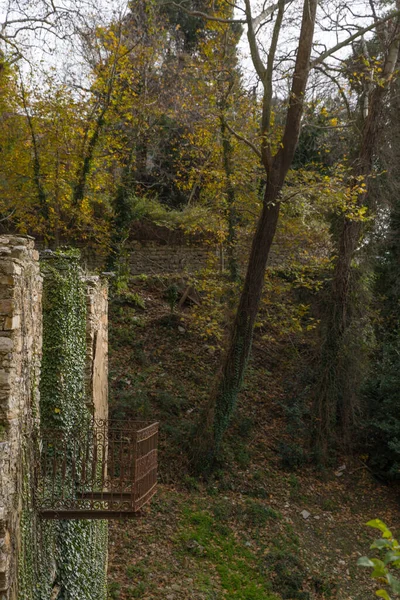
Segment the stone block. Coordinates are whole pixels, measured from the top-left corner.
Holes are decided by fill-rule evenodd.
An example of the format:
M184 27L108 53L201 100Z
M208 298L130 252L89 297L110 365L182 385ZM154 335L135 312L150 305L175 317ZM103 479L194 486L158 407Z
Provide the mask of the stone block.
M11 377L11 373L2 369L0 369L0 387L2 387L6 388L10 386Z
M20 246L15 246L11 248L11 255L14 257L21 259L27 256L28 254L28 249L26 246L18 245Z
M12 350L14 344L13 340L10 337L0 336L0 352L8 352Z
M32 244L34 245L34 239L33 237L28 235L24 236L12 236L10 239L11 244L16 245L23 245L28 246Z
M6 518L5 509L4 507L0 507L0 538L4 538L6 533Z
M18 329L20 326L20 316L18 315L14 315L16 316L8 317L5 319L4 328L5 331Z
M9 585L8 578L8 574L9 560L7 555L1 552L0 557L0 592L5 591L8 589Z
M0 314L4 314L8 315L12 313L14 309L14 300L12 299L0 299Z
M14 262L10 261L5 261L0 260L0 273L4 275L21 275L22 271L22 267Z

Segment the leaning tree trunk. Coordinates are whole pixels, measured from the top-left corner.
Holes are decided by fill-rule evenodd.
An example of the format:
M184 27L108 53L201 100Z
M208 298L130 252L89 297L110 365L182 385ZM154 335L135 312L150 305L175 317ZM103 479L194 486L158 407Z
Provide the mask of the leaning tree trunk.
M235 204L235 188L232 180L233 174L233 167L232 160L233 150L230 138L227 129L224 115L222 114L220 118L220 123L222 143L223 159L223 163L225 174L225 180L227 203L227 221L228 225L227 246L227 259L230 278L232 282L237 282L239 278L239 268L236 253L237 238L236 234L238 219Z
M224 361L216 380L215 387L197 428L192 445L192 464L197 472L207 472L211 470L219 453L221 442L235 407L238 395L240 391L251 350L254 325L257 314L264 282L267 261L277 226L280 207L278 200L279 187L272 184L269 179L265 192L263 208L252 244L245 281L236 315L231 332L229 344Z
M313 412L314 424L312 442L317 460L323 463L327 461L337 443L348 449L358 409L358 402L360 379L357 374L354 352L349 353L349 335L354 324L352 300L352 289L353 261L363 236L364 226L363 221L348 218L345 214L342 219L336 259L329 297L326 305L323 325L323 339L317 371L317 379L314 391ZM354 185L358 186L360 177L365 179L368 188L368 178L372 173L386 95L399 57L400 25L399 20L394 28L391 42L386 52L386 58L382 76L371 92L368 115L364 122L358 156L354 159L352 173ZM368 193L360 193L357 198L357 207L368 206Z
M261 297L269 253L275 235L280 209L280 195L288 171L291 165L299 136L305 91L310 67L310 58L318 0L304 0L302 23L290 97L281 147L273 158L268 150L263 153L267 179L262 210L252 243L246 276L235 319L231 331L229 345L208 404L199 422L192 441L192 464L196 472L206 472L212 469L220 451L221 443L233 413L242 384L251 351L253 331ZM264 78L264 86L271 71L262 67L257 50L251 18L249 0L246 0L250 45L258 66L258 71ZM271 94L265 93L263 102L270 102Z

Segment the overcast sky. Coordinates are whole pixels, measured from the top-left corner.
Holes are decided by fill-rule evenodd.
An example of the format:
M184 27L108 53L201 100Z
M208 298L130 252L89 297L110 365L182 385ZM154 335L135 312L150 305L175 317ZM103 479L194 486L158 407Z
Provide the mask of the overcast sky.
M20 61L25 74L30 73L31 65L36 71L53 69L61 79L72 74L77 78L82 77L84 70L79 53L78 39L73 30L77 22L80 27L90 26L96 23L104 25L126 13L128 9L127 0L60 0L57 4L60 33L58 37L49 32L50 26L39 27L39 23L32 23L30 29L26 29L25 19L43 16L48 13L51 0L28 0L0 0L0 21L3 25L0 33L22 48L26 61ZM370 0L321 0L318 13L319 17L315 37L315 54L333 46L355 32L357 28L367 26L372 22ZM300 24L302 0L294 0L287 9L277 56L283 56L295 50ZM246 31L240 41L240 52L242 64L248 84L253 86L256 80L249 55ZM272 23L265 25L259 33L259 38L262 46L267 52L272 28ZM256 0L252 1L253 16L257 16L268 4ZM337 53L336 58L342 59L350 51L346 49ZM243 17L240 2L236 15ZM51 15L46 18L49 23L54 22L55 16ZM281 72L290 64L290 59L288 63L282 63ZM13 46L9 45L7 50L14 51ZM333 64L336 59L329 59Z

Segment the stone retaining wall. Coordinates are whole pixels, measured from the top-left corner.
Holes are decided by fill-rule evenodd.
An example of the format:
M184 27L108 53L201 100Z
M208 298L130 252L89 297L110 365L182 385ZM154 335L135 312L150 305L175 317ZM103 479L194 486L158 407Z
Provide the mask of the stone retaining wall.
M42 336L42 319L41 306L42 280L39 269L38 256L33 240L29 238L3 235L0 239L0 600L15 600L18 594L17 579L18 552L20 543L20 534L21 492L23 472L23 448L25 441L31 438L38 416L38 384L40 373L40 367Z
M184 273L184 272L193 273L206 267L211 257L215 256L218 250L213 246L200 246L170 245L160 244L156 242L131 242L128 249L129 255L129 265L131 275L148 274L146 275L157 274Z
M32 518L33 506L21 506L26 500L26 485L32 486L34 481L33 456L33 440L37 439L34 434L39 431L39 389L42 348L42 278L40 273L39 258L32 238L15 236L0 236L0 600L17 600L19 594L18 585L18 567L24 560L24 556L21 531L21 514L30 520L27 527L34 528L36 520ZM89 277L85 279L87 284L86 363L86 381L87 399L93 408L96 418L106 418L108 410L107 395L107 285L98 277ZM34 594L34 582L28 591Z

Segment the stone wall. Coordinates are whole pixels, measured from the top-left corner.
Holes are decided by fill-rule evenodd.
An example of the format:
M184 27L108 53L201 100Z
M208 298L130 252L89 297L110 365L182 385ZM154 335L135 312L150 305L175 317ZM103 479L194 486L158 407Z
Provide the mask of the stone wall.
M42 290L42 279L39 272L38 255L32 238L3 235L0 239L0 600L15 600L18 594L17 579L18 554L20 542L20 516L22 508L23 458L26 443L31 440L38 413L38 384L40 372L42 333L41 298Z
M47 544L56 531L50 526L51 536L36 515L32 501L32 492L34 484L34 440L38 440L40 407L39 400L40 368L42 356L43 327L42 302L43 279L40 273L39 258L32 237L0 236L0 600L15 600L22 598L50 597L52 593L55 560L53 544ZM107 285L98 277L87 277L86 282L86 368L85 372L87 396L97 418L107 418ZM106 556L106 527L97 522L87 527L99 537L103 563ZM37 553L46 555L47 572L40 586L35 578L40 575L36 569L40 563ZM97 571L101 576L105 575L104 567L97 565ZM36 543L41 540L39 549ZM101 596L96 593L96 600Z
M212 264L214 269L223 271L228 269L226 248L216 244L204 245L168 244L156 241L130 241L125 250L129 273L134 276L140 275L193 274L200 270L208 267ZM268 261L268 268L284 268L292 263L306 264L309 259L309 243L306 239L303 244L301 239L280 234L272 245ZM242 276L246 272L251 243L251 236L248 232L240 237L238 263ZM105 258L99 254L82 249L83 262L89 271L103 271L105 267ZM323 256L328 256L330 248L322 247L314 250L312 254Z
M87 352L85 385L87 401L96 419L107 419L108 415L108 284L98 276L86 277L87 291L87 326L86 330Z
M203 246L171 245L162 244L155 242L138 242L130 242L128 249L130 273L133 275L148 274L146 275L157 274L184 273L184 272L193 273L201 269L206 267L211 257L215 256L218 251L215 246Z

